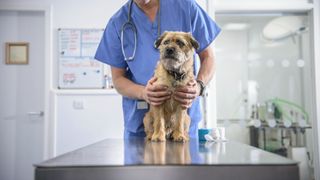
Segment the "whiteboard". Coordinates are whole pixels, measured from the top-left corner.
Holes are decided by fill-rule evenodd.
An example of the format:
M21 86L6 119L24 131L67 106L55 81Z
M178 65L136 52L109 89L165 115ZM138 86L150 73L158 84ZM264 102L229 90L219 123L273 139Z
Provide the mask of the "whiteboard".
M103 63L100 62L94 59L95 52L98 46L103 33L103 29L58 29L58 49L59 53L58 58L59 78L58 88L65 89L71 89L75 88L84 89L97 89L104 88L105 85L103 68Z

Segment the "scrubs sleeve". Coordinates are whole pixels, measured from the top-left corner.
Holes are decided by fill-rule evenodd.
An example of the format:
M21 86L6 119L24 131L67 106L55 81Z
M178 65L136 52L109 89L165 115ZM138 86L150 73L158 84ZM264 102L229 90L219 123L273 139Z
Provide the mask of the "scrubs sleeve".
M117 31L114 23L112 19L108 22L108 23L104 32L102 38L98 47L95 55L95 59L112 66L114 67L121 68L125 69L127 66L127 64L124 59L121 49L121 45L119 35Z
M200 45L199 50L198 48L197 53L201 52L209 46L214 40L217 36L221 30L218 26L209 16L195 1L196 0L191 0L191 5L190 12L191 18L192 34L199 43Z

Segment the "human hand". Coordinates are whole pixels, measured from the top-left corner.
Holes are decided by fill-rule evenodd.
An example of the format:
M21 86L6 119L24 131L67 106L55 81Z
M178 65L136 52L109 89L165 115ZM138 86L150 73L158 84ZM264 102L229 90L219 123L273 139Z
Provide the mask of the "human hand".
M143 91L143 99L150 104L156 106L162 105L164 101L171 98L171 91L169 91L167 86L161 85L157 85L154 83L158 80L157 79L156 77L152 77L148 82Z
M198 86L198 82L197 84L196 80L192 80L188 82L186 86L181 86L177 88L176 89L174 93L174 99L180 103L183 109L185 109L190 108L194 99L198 96L199 96L200 92L200 88Z

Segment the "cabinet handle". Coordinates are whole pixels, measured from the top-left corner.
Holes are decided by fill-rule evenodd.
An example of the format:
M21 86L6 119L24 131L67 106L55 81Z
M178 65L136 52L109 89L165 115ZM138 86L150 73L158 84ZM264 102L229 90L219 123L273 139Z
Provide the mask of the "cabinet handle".
M40 112L28 112L27 114L30 116L43 116L44 114L44 112L42 111L38 111Z

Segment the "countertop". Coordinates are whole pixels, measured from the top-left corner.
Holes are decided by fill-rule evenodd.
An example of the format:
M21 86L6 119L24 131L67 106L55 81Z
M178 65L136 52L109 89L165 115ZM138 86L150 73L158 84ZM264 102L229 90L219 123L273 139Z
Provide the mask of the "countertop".
M193 139L189 142L183 143L169 141L165 142L152 142L141 139L107 139L102 141L48 160L35 165L35 180L104 180L108 179L112 180L119 179L141 180L145 179L160 180L166 179L183 180L192 180L196 179L207 180L222 180L226 179L247 180L299 180L299 171L297 162L247 145L231 141L218 143L208 142L201 142Z
M192 139L188 142L183 143L170 141L164 142L153 142L147 141L141 138L129 139L125 140L121 139L108 139L68 153L35 165L37 167L66 167L89 166L116 166L139 165L290 165L297 164L297 162L262 150L251 146L231 141L218 143L208 142L202 142Z

